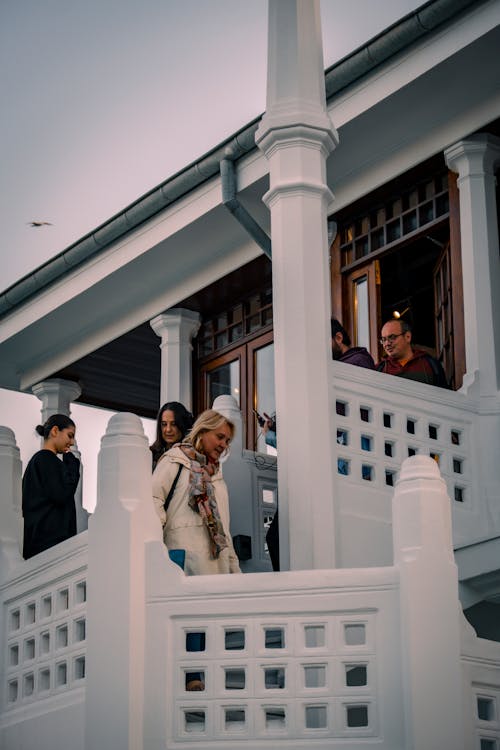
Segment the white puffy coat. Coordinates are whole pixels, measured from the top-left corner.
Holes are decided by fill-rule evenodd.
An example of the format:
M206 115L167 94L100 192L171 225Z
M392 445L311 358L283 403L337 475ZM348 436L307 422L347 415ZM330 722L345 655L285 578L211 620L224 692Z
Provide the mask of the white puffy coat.
M211 558L208 532L200 515L189 506L189 460L178 447L174 447L162 456L153 473L153 500L164 531L164 541L168 549L184 549L186 554L184 571L188 575L227 573L240 573L239 561L233 547L230 531L229 501L227 487L223 478L221 468L211 477L220 516L228 544L216 560ZM184 467L179 477L166 514L164 504L178 471L179 463Z

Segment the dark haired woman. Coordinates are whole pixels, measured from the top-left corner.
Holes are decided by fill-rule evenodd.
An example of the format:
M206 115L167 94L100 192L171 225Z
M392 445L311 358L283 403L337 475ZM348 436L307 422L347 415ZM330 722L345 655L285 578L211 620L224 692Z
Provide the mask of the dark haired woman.
M156 440L150 447L152 454L152 468L154 470L161 456L175 444L182 441L193 425L193 417L189 411L179 402L172 401L166 403L160 408L157 418Z
M44 438L43 448L32 457L27 466L22 483L22 506L24 521L23 557L27 559L55 545L76 534L76 512L74 498L80 475L80 463L70 450L74 444L76 425L67 415L57 414L48 418L45 424L36 426L36 432ZM58 459L58 454L62 454L63 460Z

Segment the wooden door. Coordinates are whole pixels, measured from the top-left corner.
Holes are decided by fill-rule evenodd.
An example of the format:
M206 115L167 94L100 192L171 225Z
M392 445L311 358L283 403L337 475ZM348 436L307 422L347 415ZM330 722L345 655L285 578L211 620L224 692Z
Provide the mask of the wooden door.
M433 274L434 296L434 306L436 349L437 357L441 363L451 387L455 387L455 363L454 340L453 300L450 243L447 242L434 268Z
M378 260L373 260L372 262L359 267L347 274L344 278L347 305L346 305L344 326L350 333L353 346L365 346L377 362L379 357L378 339L381 323L380 265Z

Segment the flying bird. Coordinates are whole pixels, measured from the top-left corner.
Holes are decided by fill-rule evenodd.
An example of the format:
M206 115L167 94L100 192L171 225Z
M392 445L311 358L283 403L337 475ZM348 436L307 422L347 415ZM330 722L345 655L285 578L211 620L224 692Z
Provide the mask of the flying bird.
M28 222L28 225L32 227L37 227L35 228L41 227L45 225L51 226L53 225L49 222L45 221L30 221L32 222Z

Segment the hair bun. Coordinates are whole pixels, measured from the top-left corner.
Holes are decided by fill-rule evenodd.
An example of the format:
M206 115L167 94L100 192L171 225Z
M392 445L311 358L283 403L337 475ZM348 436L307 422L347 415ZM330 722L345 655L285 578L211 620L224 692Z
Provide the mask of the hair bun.
M37 425L35 428L36 433L43 437L44 435L44 426L42 425Z

